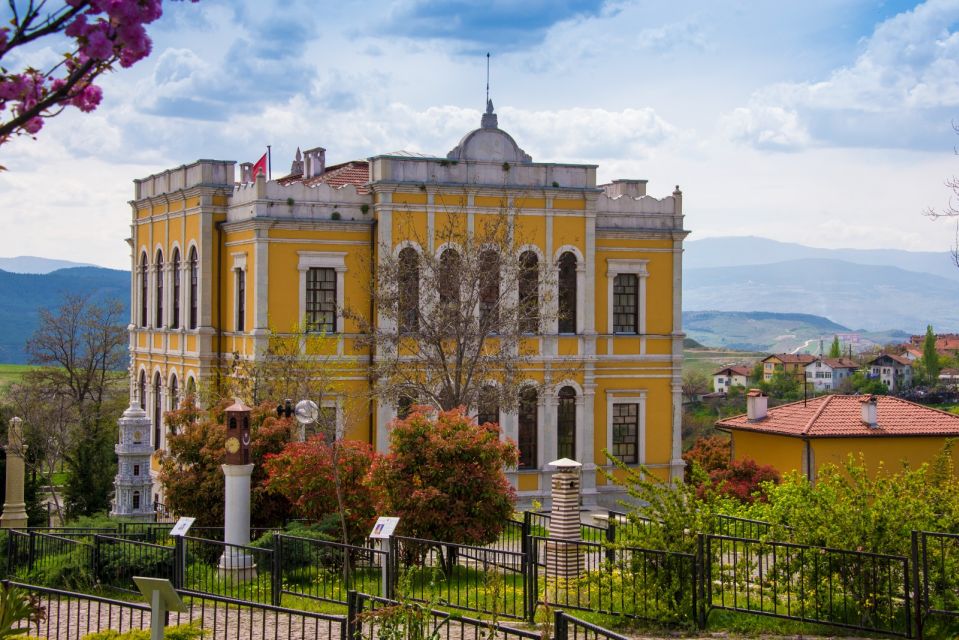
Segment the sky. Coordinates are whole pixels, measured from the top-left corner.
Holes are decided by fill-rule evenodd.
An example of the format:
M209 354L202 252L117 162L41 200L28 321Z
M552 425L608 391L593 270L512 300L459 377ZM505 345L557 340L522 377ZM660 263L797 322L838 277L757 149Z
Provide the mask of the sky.
M198 3L165 1L164 16L149 29L154 45L150 58L102 78L105 100L92 115L69 109L48 123L35 140L20 137L0 150L0 256L37 255L128 269L133 179L206 158L254 162L272 144L274 178L287 172L296 148L325 147L330 164L402 149L444 156L479 120L485 104L487 51L491 53L491 95L502 127L537 161L597 163L600 182L621 178L648 179L648 193L661 198L682 187L689 240L728 235L754 235L815 246L947 251L957 236L951 221L932 222L922 212L950 203L945 181L959 173L955 124L959 124L959 0L930 0L924 3L868 0L745 1L505 0L367 0L360 2L202 0ZM9 70L56 60L63 42L48 41L3 57Z

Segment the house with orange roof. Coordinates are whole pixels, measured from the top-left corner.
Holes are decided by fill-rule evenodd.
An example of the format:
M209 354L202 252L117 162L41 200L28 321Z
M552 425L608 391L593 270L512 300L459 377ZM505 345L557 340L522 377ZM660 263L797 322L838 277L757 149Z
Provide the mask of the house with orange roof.
M875 474L881 466L895 468L904 463L914 468L933 460L949 439L959 437L959 416L890 396L828 395L769 408L766 395L755 389L747 393L747 413L723 419L716 423L717 429L731 433L733 460L752 459L761 464L770 465L782 473L798 470L812 480L824 464L842 464L850 454L862 455L870 472Z
M880 379L891 392L899 391L912 385L913 371L912 362L905 356L884 353L867 363L870 377Z
M734 365L722 369L712 374L714 393L727 393L730 388L736 386L740 386L745 387L748 383L749 378L751 374L751 368L745 365Z
M783 353L768 356L761 361L763 364L763 377L764 381L769 382L775 373L780 372L791 374L801 383L805 378L805 367L817 358L811 354L791 353L792 354Z
M816 392L828 391L838 389L840 384L851 376L859 367L858 363L848 358L825 358L819 357L805 367L806 382Z

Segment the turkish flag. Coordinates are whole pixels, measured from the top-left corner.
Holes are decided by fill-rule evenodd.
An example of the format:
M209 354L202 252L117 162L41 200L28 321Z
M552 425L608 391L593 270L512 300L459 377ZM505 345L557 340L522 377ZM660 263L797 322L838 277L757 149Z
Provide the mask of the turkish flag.
M254 181L256 180L258 174L261 173L266 176L267 172L267 155L265 152L263 155L252 167L251 180Z

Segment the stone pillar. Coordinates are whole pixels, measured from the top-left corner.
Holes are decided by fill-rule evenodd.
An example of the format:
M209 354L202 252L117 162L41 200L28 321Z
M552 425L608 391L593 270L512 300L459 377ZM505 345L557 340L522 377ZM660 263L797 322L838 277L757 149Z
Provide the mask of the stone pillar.
M26 447L23 443L21 427L23 421L18 417L13 417L9 424L6 464L6 493L2 516L0 516L0 528L25 528L28 524L24 498L24 478L25 474L24 457Z
M237 547L247 546L250 541L250 512L251 478L254 464L234 465L223 464L222 469L225 476L225 498L224 541L229 545L237 545L226 548L220 560L219 569L221 573L229 572L242 579L253 579L256 575L256 567L252 557Z
M551 506L549 530L549 539L577 542L581 540L580 515L580 483L579 470L582 465L575 461L565 458L548 463L556 468L551 481ZM546 569L548 577L572 578L581 575L583 567L583 556L578 545L547 542L546 549Z

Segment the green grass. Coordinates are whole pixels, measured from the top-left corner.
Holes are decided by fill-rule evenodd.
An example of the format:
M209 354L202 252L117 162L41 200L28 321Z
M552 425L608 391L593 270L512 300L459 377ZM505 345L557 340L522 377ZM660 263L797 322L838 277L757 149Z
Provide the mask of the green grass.
M710 349L684 349L683 372L699 372L707 376L711 376L716 371L726 366L745 363L750 364L768 355L768 353Z
M4 394L6 389L12 384L20 381L25 373L38 368L32 365L16 364L0 364L0 398Z

